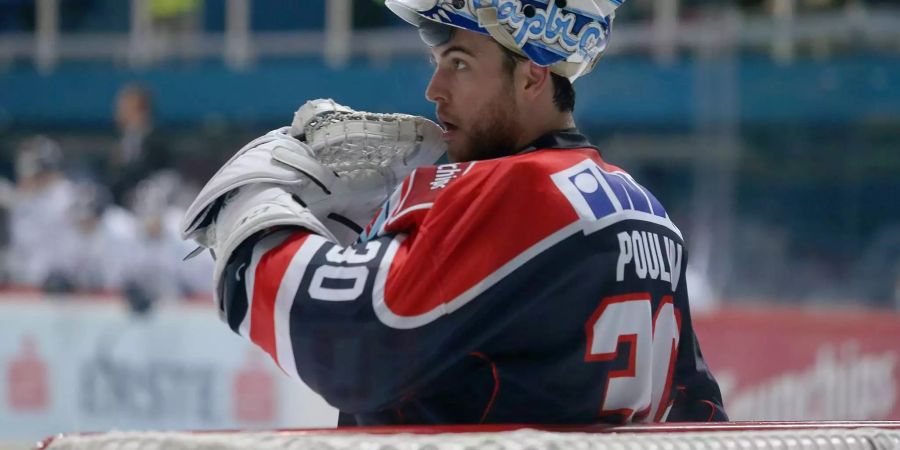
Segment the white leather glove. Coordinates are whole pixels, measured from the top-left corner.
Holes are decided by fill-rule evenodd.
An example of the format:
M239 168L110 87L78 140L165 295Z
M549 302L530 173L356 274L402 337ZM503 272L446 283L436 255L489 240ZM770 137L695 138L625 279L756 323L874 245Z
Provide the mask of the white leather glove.
M425 118L407 115L358 112L329 100L313 100L305 104L297 111L292 125L268 133L243 147L211 178L188 209L182 223L182 238L194 240L203 247L211 249L217 261L216 280L236 247L253 234L275 226L302 226L346 246L354 242L375 211L402 180L417 167L434 163L446 150L440 127Z

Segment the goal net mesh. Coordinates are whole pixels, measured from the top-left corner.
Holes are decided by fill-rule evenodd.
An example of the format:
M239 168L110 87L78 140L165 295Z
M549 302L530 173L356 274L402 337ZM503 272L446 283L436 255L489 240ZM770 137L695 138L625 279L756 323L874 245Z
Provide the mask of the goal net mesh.
M329 450L358 449L373 450L519 450L658 449L662 450L691 449L775 449L784 450L841 449L845 450L866 449L900 449L900 430L869 428L854 429L824 429L664 432L639 433L619 432L555 432L526 429L500 432L432 433L402 433L308 432L303 431L202 433L168 432L113 432L100 434L63 436L50 439L37 447L55 450L190 450L243 450L296 449Z

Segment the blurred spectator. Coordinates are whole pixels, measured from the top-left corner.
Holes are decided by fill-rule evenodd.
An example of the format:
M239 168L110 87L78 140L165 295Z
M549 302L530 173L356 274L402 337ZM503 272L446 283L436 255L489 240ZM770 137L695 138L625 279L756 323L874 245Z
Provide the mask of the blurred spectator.
M62 171L63 157L61 149L55 141L43 136L36 136L22 142L17 149L15 162L16 184L13 202L10 212L10 248L7 256L10 281L14 284L31 287L41 287L48 282L57 258L57 247L66 241L71 230L67 214L75 196L75 192L70 181L65 178Z
M183 261L184 257L193 250L193 246L180 239L179 229L184 210L172 205L172 200L177 194L182 184L178 176L173 172L162 172L142 182L135 191L133 209L138 220L137 245L131 253L133 263L130 268L132 272L131 284L127 289L130 296L146 299L153 302L161 300L188 297L204 297L211 296L213 269L213 260L207 255L201 255L188 261Z
M110 188L115 202L120 205L127 205L127 195L139 182L156 172L171 167L172 163L171 153L166 141L155 132L153 120L153 100L150 91L140 85L130 84L120 90L115 103L115 121L120 134L120 142L112 151L107 162L106 175L107 184Z
M72 233L68 234L69 239L60 246L57 251L58 257L53 269L54 281L59 284L53 286L59 290L98 293L117 293L123 288L131 258L131 254L136 244L136 221L130 212L112 203L112 196L105 187L91 182L83 182L75 185L75 198L69 208L69 216Z

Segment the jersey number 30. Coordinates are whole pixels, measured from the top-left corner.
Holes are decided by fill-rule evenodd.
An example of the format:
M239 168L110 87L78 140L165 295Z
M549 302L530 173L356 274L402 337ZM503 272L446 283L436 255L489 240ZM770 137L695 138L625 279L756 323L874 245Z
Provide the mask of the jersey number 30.
M649 420L662 421L668 409L672 379L679 340L680 314L674 307L672 296L665 296L653 313L650 293L638 293L604 298L586 325L587 345L586 362L610 362L621 361L620 356L627 361L627 367L609 371L600 416L618 416L627 421L641 422Z

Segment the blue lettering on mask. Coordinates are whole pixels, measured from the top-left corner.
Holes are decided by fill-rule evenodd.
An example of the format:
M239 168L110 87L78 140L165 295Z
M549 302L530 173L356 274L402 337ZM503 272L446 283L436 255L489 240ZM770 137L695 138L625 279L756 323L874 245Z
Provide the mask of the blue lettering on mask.
M604 50L609 32L609 24L606 18L593 16L558 8L554 1L504 0L474 0L467 2L467 8L460 10L453 8L450 0L441 0L431 9L422 13L434 20L477 31L481 28L478 22L476 11L481 8L496 8L498 21L509 28L511 34L517 45L525 51L532 59L541 64L551 64L561 57L572 62L590 61ZM535 9L532 17L527 17L522 10L529 4Z
M480 8L492 7L497 9L498 21L512 28L512 36L520 48L529 43L542 43L551 49L555 47L564 50L566 54L576 53L589 59L601 51L607 34L606 25L593 19L584 22L576 33L576 14L559 9L552 1L543 8L535 6L533 17L527 17L523 11L524 5L522 0L481 0L469 2L473 17L477 16L474 11Z
M524 16L520 16L516 14L517 12L516 5L511 2L506 2L498 7L498 20L500 21L509 20L510 18L514 18L518 19L517 22L520 22Z

